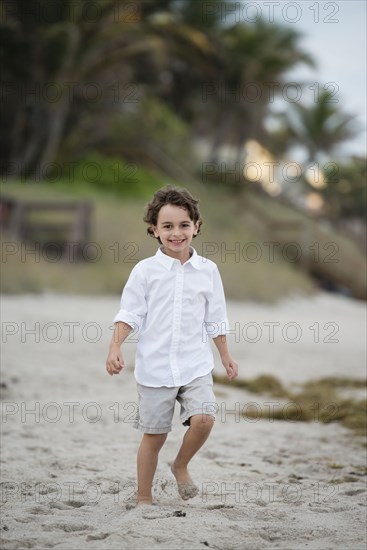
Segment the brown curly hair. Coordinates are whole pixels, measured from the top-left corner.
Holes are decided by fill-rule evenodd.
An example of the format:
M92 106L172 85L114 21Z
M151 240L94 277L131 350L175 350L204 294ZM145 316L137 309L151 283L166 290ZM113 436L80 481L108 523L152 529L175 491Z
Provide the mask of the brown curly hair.
M157 225L159 211L164 205L169 204L183 208L187 210L191 220L195 223L199 222L197 234L199 234L203 222L201 216L198 206L199 200L194 198L189 191L183 188L178 188L171 185L168 185L155 192L151 201L147 204L145 214L143 220L150 226L146 229L149 236L155 237L152 227ZM161 242L159 236L158 238L159 242ZM194 239L197 235L193 235Z

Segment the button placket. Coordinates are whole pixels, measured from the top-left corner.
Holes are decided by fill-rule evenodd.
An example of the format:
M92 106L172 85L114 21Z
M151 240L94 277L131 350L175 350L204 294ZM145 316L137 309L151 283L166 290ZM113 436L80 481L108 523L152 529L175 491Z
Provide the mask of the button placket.
M181 385L181 375L177 363L177 352L180 340L180 334L182 310L183 285L184 279L184 269L181 264L176 267L175 286L174 301L173 324L172 338L170 352L170 365L173 378L175 385Z

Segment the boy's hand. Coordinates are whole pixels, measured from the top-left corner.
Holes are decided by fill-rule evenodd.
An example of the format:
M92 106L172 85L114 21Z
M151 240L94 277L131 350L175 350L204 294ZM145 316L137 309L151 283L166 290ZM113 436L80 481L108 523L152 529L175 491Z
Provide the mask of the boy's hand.
M237 377L238 375L238 364L229 356L225 356L220 359L222 359L222 363L227 373L227 378L231 381Z
M112 376L114 374L119 374L124 367L125 367L125 363L121 352L119 348L111 348L106 363L106 369L108 373Z

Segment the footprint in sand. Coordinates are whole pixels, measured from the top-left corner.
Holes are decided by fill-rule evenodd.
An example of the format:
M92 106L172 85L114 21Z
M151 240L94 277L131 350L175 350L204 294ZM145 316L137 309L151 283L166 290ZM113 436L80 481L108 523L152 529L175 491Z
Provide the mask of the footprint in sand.
M112 534L110 533L98 533L100 534L91 535L87 535L86 540L87 542L97 540L104 540L110 536Z
M73 501L69 500L71 501L66 501L63 503L69 507L74 508L80 508L85 505L85 502L81 501Z
M151 520L158 519L174 517L186 517L186 512L180 511L182 510L170 511L158 509L156 510L145 510L143 509L141 515L143 519L147 519ZM149 506L145 506L141 508L149 508L151 507Z
M127 519L149 519L147 520L161 519L175 517L182 518L186 517L186 512L182 510L173 510L162 509L159 505L159 507L154 503L150 505L148 504L142 504L138 505L133 508L126 508L127 512L124 517Z
M45 531L52 531L55 529L59 529L64 531L65 532L73 532L89 530L93 530L93 527L89 525L85 524L73 523L67 522L69 523L61 523L43 524L42 526Z
M355 489L357 490L352 490L346 491L342 494L344 494L348 496L352 496L360 494L366 492L366 489Z
M83 501L77 501L73 500L63 501L54 500L49 502L49 506L50 508L54 508L60 510L68 510L70 511L75 509L76 508L80 508L86 505L87 504Z
M49 509L41 506L34 506L34 507L29 509L28 511L30 514L39 515L48 515L51 513Z
M20 437L28 439L36 439L36 435L32 434L34 433L24 432L26 433L22 433L21 432Z
M56 500L54 501L50 501L49 503L49 507L53 509L64 510L72 510L73 508L68 504Z
M7 546L7 548L12 548L33 549L37 549L38 547L38 540L34 538L32 539L28 539L22 538L21 542L21 546L15 546L13 545L13 541L4 539L2 541L4 544L8 542L12 546Z
M209 510L213 510L227 508L234 508L234 505L218 504L208 505L207 508Z

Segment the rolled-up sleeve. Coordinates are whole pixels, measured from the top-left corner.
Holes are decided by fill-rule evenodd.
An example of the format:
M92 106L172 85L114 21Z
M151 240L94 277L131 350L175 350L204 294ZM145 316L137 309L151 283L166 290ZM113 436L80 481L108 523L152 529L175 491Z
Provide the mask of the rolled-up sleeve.
M113 323L119 322L119 321L127 323L135 330L139 330L141 327L147 312L145 277L138 263L133 269L123 289L120 304L120 309L114 318Z
M227 315L225 297L222 281L218 268L215 266L212 273L212 280L211 291L207 299L204 323L207 334L212 338L229 333L229 325Z

